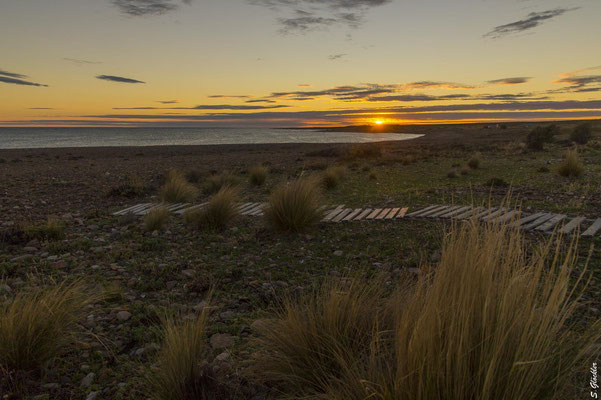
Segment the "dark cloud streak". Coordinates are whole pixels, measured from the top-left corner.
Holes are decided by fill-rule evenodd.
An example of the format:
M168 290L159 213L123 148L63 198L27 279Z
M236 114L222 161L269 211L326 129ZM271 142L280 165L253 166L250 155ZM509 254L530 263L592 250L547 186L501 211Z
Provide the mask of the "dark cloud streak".
M504 37L512 34L519 33L536 28L537 27L545 22L563 15L568 12L573 11L578 9L578 7L574 8L560 8L539 12L532 12L524 19L504 25L497 26L491 31L484 35L485 38L491 38L495 39Z
M136 83L140 83L144 84L145 82L134 79L117 76L109 75L100 75L95 77L98 79L115 82L122 83L132 83L132 84Z

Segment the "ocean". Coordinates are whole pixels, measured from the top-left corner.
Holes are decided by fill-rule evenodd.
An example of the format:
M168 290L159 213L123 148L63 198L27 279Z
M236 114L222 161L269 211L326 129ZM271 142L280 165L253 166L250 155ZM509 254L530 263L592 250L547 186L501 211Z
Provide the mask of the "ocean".
M387 133L321 132L316 130L255 128L51 128L25 128L0 128L0 149L44 148L86 147L137 146L188 145L251 144L290 143L365 143L372 142L405 140L417 138L422 135L410 134Z

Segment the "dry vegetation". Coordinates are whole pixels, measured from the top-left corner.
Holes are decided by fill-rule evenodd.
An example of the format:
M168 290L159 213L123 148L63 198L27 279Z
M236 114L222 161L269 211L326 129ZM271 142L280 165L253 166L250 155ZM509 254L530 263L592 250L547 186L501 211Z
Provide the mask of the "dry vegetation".
M320 210L321 202L321 195L319 187L319 182L313 178L299 178L296 180L279 186L270 196L268 206L265 212L265 217L268 223L276 229L281 230L298 232L303 230L316 223L321 219L323 214Z
M223 186L211 199L205 207L193 210L184 214L185 220L196 229L203 230L224 230L228 225L238 214L239 192L235 187Z
M147 214L144 219L144 223L145 227L148 231L153 231L162 229L163 225L165 224L169 217L169 211L164 207L159 207L151 210Z
M268 168L260 165L254 167L249 170L249 182L253 185L258 186L262 186L265 182L269 172Z
M583 164L579 157L577 149L573 149L571 150L567 150L564 159L560 164L558 168L558 175L565 177L578 177L582 175L585 169Z
M161 200L166 203L173 203L192 202L198 196L198 191L196 187L188 182L186 176L181 171L175 170L171 170L168 174L167 180L161 189L160 196Z

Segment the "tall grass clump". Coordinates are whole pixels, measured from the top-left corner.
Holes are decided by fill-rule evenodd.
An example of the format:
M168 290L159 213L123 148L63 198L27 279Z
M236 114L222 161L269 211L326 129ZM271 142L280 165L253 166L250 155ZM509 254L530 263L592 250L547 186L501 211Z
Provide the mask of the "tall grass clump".
M555 135L559 132L559 128L555 125L550 125L546 126L538 126L533 129L527 136L526 140L526 144L529 149L536 150L543 150L545 143L552 143L555 139Z
M144 223L146 230L151 231L160 230L168 219L169 217L169 211L164 207L159 207L153 209L148 212L144 219Z
M586 144L592 137L592 125L589 123L584 123L575 127L573 131L570 135L570 139L574 142L580 144Z
M378 158L382 157L383 153L383 149L381 144L375 143L365 143L361 144L355 144L348 147L346 154L344 158L348 160L362 159L367 158Z
M249 180L251 184L257 186L261 186L265 183L268 173L268 168L260 165L254 167L249 170Z
M61 240L65 238L65 227L64 223L54 218L48 217L47 221L43 224L31 225L26 226L24 230L27 237L32 239L47 240L51 241L56 240Z
M265 212L265 217L268 223L276 229L287 231L299 232L320 221L323 215L320 209L320 205L321 195L319 182L313 178L300 178L287 184L280 185L270 196L268 206Z
M77 331L77 323L86 317L86 306L99 299L87 291L81 282L69 284L64 283L47 288L19 294L13 300L0 306L0 371L22 371L26 372L38 370L51 360L65 352L74 341L74 335Z
M360 301L353 301L355 312L348 312L342 305L340 316L329 314L333 295L338 300L356 296L351 290L341 290L336 294L319 294L308 307L306 300L288 302L273 322L264 325L261 342L266 354L258 366L265 377L281 384L282 389L295 398L407 400L524 399L561 398L570 388L571 380L600 354L596 344L601 338L601 324L597 320L584 329L574 317L584 288L586 268L576 273L575 245L566 246L552 239L533 249L521 233L505 224L482 224L472 221L455 227L444 239L441 260L431 273L422 272L413 283L409 281L389 294L377 292ZM340 326L356 329L349 331L326 328ZM365 301L369 311L358 309ZM378 281L374 287L383 287Z
M184 213L184 220L199 230L224 230L229 224L238 214L238 207L239 197L238 190L233 187L225 186L220 189L211 199L205 207Z
M226 171L219 174L212 175L206 179L203 187L203 191L207 194L213 194L219 192L220 189L227 186L235 186L238 184L238 180L235 175Z
M330 166L322 173L321 177L322 183L325 189L330 190L334 189L339 185L340 181L346 172L343 166L337 165L339 166Z
M470 159L467 164L471 169L477 169L480 167L482 160L482 155L480 152L476 152Z
M210 400L224 398L221 386L217 381L207 361L206 327L207 321L205 311L200 316L193 320L186 320L178 323L169 318L165 323L164 332L165 336L163 344L159 353L156 367L149 371L147 378L148 386L151 390L149 394L153 400Z
M189 183L185 175L181 171L175 170L171 170L168 175L167 179L160 192L160 199L166 203L188 203L194 201L198 194L198 191L195 186Z
M566 152L564 159L560 164L558 168L558 175L565 177L579 177L584 171L584 166L578 155L577 149L573 149Z

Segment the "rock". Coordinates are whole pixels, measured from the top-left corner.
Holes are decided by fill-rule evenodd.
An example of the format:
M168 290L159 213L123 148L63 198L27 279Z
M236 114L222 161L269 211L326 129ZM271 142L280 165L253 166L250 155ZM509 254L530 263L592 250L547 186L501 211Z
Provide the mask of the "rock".
M418 275L421 274L422 271L418 268L409 268L406 270L410 273Z
M228 360L230 356L228 352L225 352L221 353L215 357L215 361L226 361Z
M196 273L196 271L191 269L186 269L181 272L185 277L190 278L194 277Z
M94 400L98 398L99 392L98 391L95 391L91 392L87 395L86 400Z
M45 390L55 390L59 388L60 387L58 383L49 383L42 385L42 387Z
M96 376L96 374L92 372L91 372L85 376L80 383L80 386L84 388L89 388L92 384Z
M126 321L130 319L132 315L130 312L126 311L121 311L117 313L117 319L120 321Z
M37 252L38 249L35 247L31 246L27 246L22 249L27 253L33 253Z
M167 282L166 283L166 288L169 290L173 289L177 284L177 281L169 281Z
M231 335L227 334L222 334L218 333L211 336L210 341L211 347L215 349L221 349L225 348L230 347L235 343L235 337Z
M11 293L12 291L11 287L6 284L0 284L0 295L6 294L7 295Z
M52 264L53 267L58 269L62 269L66 267L66 262L63 260L58 260Z
M13 262L17 262L27 260L32 258L34 256L30 254L26 254L24 255L18 256L11 259L10 261Z
M26 245L26 247L32 247L36 248L40 247L40 242L36 239L31 239Z
M259 331L266 326L267 322L266 320L258 319L259 320L255 320L250 326L251 330L255 333L261 332Z
M234 315L235 314L231 311L226 311L219 314L220 318L224 321L229 321Z
M335 256L339 256L338 257L343 255L343 251L339 250L337 250L333 252L334 257Z
M54 255L50 256L48 256L47 259L50 263L51 262L58 260L58 256Z

